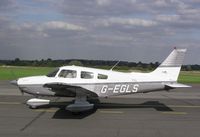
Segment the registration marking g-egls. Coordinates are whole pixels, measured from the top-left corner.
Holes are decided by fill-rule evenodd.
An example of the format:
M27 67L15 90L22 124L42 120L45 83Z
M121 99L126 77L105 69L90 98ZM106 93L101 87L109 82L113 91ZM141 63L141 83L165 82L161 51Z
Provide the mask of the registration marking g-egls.
M140 84L117 84L113 86L105 85L103 85L101 89L101 93L105 94L105 93L109 92L118 93L134 93L138 91L139 85Z

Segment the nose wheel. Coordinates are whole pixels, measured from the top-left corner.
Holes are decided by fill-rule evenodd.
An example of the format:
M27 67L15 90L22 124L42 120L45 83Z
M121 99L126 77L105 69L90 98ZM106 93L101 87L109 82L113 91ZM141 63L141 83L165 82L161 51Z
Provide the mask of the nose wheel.
M38 107L37 106L29 105L29 108L32 109L37 109Z

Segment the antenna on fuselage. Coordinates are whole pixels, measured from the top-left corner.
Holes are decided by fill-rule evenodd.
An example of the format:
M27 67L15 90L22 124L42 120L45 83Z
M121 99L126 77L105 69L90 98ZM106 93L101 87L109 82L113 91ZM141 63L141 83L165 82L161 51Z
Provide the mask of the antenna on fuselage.
M115 64L110 70L111 71L121 62L119 61L116 63Z

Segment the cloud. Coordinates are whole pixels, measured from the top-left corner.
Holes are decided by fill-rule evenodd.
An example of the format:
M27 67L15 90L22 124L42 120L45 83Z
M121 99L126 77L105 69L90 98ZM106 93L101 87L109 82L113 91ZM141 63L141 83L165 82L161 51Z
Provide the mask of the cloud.
M45 38L51 36L57 36L55 35L61 33L68 34L74 32L80 31L84 31L87 29L79 25L74 25L76 24L69 23L62 21L51 21L39 23L27 22L21 24L11 23L11 21L8 21L4 19L5 20L4 22L5 22L4 24L8 24L7 25L1 25L2 24L3 24L3 19L0 18L0 22L1 21L0 25L0 27L3 26L5 31L4 33L9 32L13 32L13 36L15 33L17 36L17 33L21 35L21 36L35 38L39 37L39 38L43 37Z
M111 0L96 0L97 4L100 6L107 6L111 4Z
M86 16L84 17L91 16L107 16L111 15L113 16L117 16L125 14L133 13L138 10L141 10L137 7L136 0L96 0L86 0L88 1L82 0L78 0L74 1L70 0L63 0L65 1L55 3L54 6L58 9L65 15Z
M157 15L156 18L156 20L164 22L172 22L176 21L180 19L180 15Z
M165 1L167 0L156 0L155 3L156 6L163 7L168 6L167 2Z
M17 8L17 5L15 0L1 0L0 3L0 11L2 12L3 11L12 9Z
M78 29L78 31L85 30L87 29L81 26L77 25L76 25L69 23L61 21L48 21L50 22L45 22L40 25L39 25L38 29L40 30L53 29L69 30L73 30L77 31Z
M163 53L167 53L173 46L182 47L188 47L193 51L197 50L200 42L199 38L200 32L200 6L198 0L112 0L61 0L57 1L53 0L33 0L27 1L1 0L0 5L0 58L7 58L18 57L26 59L45 58L77 58L100 59L115 59L133 61L143 60L148 62L153 54L153 59L155 59L163 57ZM192 54L188 61L193 62L197 61L196 58L200 58L200 55ZM160 54L158 57L154 56L155 51Z
M123 25L136 26L149 27L157 25L157 22L155 21L142 19L136 18L107 18L109 19L104 19L100 21L98 21L97 25L99 22L101 26L101 22L104 26L109 27L107 26L118 25Z

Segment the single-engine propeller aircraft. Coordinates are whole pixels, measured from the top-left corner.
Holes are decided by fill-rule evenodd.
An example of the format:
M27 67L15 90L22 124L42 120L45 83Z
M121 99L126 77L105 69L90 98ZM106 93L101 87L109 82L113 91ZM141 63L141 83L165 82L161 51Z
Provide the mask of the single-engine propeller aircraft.
M190 87L190 86L178 83L177 81L186 50L187 49L179 49L175 48L168 57L154 71L147 73L132 72L128 73L118 72L112 70L107 70L92 68L76 66L64 66L59 68L45 76L36 76L21 78L17 80L11 81L11 83L17 85L21 91L26 93L31 94L37 97L40 96L45 96L68 97L75 97L74 103L67 106L66 109L72 112L79 112L94 109L94 104L89 103L87 99L89 97L107 97L121 95L150 92L164 90L169 90L175 88L186 87ZM48 105L50 102L50 100L35 98L29 99L26 103L32 108L36 108L43 105Z

